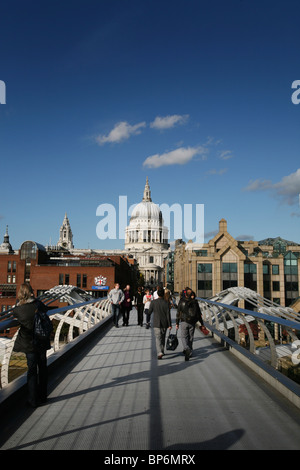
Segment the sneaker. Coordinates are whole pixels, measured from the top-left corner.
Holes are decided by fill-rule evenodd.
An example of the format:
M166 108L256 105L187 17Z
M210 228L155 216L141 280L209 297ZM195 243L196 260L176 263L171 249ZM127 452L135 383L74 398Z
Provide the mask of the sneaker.
M185 351L185 361L189 361L189 359L191 355L191 351L188 347Z

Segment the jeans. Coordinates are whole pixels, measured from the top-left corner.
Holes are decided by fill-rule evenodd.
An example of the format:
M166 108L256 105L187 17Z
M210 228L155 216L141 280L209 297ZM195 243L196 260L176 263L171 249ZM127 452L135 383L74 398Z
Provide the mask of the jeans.
M181 330L181 339L183 347L184 350L189 349L192 351L193 340L194 338L195 325L190 324L186 322L182 321L180 326Z
M144 311L146 318L146 324L149 325L150 325L151 314L149 314L149 309L145 309Z
M114 325L118 326L119 313L120 309L120 305L118 304L112 304L112 309L113 319Z
M156 342L156 347L157 353L158 355L163 354L164 354L164 351L166 336L167 329L166 328L162 328L154 327L154 331Z
M27 371L28 402L31 406L35 407L40 402L45 402L47 398L47 363L46 350L31 352L26 354L28 370Z

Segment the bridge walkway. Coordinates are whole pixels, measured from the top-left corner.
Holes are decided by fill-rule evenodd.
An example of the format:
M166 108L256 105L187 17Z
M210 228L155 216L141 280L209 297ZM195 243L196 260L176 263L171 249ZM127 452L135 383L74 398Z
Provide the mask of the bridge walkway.
M193 356L189 362L185 362L181 343L176 351L166 353L162 360L157 360L153 330L137 326L136 313L132 310L129 326L116 328L112 326L94 338L62 366L51 373L49 380L49 399L47 404L34 410L26 408L22 402L1 419L0 449L41 450L107 450L115 451L146 450L162 450L170 452L192 450L253 450L291 450L300 448L300 410L265 382L211 337L206 337L196 329ZM172 316L174 324L175 311Z

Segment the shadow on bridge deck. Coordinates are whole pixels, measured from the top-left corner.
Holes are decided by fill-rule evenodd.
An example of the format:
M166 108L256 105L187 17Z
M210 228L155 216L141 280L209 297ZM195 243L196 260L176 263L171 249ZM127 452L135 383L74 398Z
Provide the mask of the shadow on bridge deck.
M205 337L197 329L195 336L193 356L189 362L184 362L181 341L177 350L173 352L167 351L162 361L157 360L153 330L137 327L136 312L131 311L131 323L128 327L110 328L99 334L69 359L67 363L52 371L49 378L49 399L47 404L34 410L26 409L21 402L1 418L0 449L67 450L135 450L158 451L203 450L300 449L300 411L229 352L211 338ZM172 315L174 323L175 311Z

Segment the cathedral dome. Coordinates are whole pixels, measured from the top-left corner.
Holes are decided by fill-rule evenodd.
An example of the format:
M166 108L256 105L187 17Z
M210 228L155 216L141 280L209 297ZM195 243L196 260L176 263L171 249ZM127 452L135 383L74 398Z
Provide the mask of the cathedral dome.
M135 206L132 212L129 224L125 230L125 249L136 259L139 272L146 286L156 286L164 282L164 260L167 256L169 251L168 238L168 228L164 224L162 213L158 205L152 202L148 178L147 178L142 201Z
M158 206L152 201L151 197L151 193L149 183L147 178L145 187L144 192L143 199L140 203L135 206L132 212L130 220L130 227L144 225L153 225L157 226L163 223L162 213Z
M168 235L168 231L164 224L161 210L158 205L152 202L149 183L147 178L142 201L135 206L131 215L129 225L126 229L126 233L125 240L126 238L125 246L128 247L128 245L144 243L165 244L167 243Z
M147 222L151 220L154 221L162 221L162 213L157 205L151 201L143 201L138 204L135 207L132 212L131 218L130 219L130 223L131 223L137 220L146 220Z

